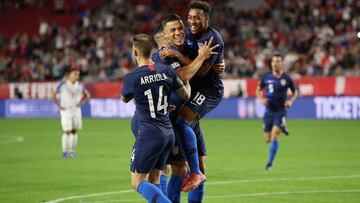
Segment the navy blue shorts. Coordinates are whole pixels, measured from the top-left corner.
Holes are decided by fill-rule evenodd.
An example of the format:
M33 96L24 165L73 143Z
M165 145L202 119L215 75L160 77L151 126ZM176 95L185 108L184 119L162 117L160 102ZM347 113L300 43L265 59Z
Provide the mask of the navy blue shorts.
M195 89L191 91L191 96L189 100L186 104L192 111L198 113L198 119L200 119L203 117L216 107L218 106L218 105L221 101L223 96L223 92L215 92L206 88L201 88L195 90Z
M171 151L168 161L168 163L171 163L175 161L185 162L187 159L185 147L185 146L181 135L175 126L174 128L175 138L175 142L174 146ZM191 126L196 136L197 140L198 155L201 156L207 156L207 152L204 137L200 126L199 121L194 121Z
M278 111L266 111L263 118L263 122L264 126L263 125L264 131L265 132L271 132L271 131L274 125L275 126L281 127L285 125L286 115L286 110L282 110Z
M157 130L152 130L155 128L141 128L141 131L137 134L136 139L131 155L131 160L130 171L133 172L144 173L148 173L154 169L158 169L162 170L165 168L167 159L168 159L170 152L174 145L174 136L173 132L165 135Z

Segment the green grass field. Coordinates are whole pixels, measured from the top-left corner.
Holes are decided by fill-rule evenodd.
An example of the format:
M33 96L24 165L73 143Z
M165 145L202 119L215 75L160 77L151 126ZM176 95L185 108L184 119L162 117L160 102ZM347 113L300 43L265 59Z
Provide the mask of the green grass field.
M289 120L288 125L291 132L290 137L280 136L280 147L272 171L266 172L264 168L268 153L268 145L264 143L262 135L262 124L260 120L205 120L201 122L208 148L206 193L204 202L214 203L227 202L265 203L274 202L307 202L321 203L338 202L360 202L360 121L337 121ZM102 119L84 119L84 128L79 134L78 158L62 160L60 142L61 132L60 121L56 119L0 119L0 202L17 202L21 203L36 202L80 202L84 203L145 202L140 195L130 190L129 162L131 149L134 139L130 130L130 120ZM187 203L185 193L182 201Z

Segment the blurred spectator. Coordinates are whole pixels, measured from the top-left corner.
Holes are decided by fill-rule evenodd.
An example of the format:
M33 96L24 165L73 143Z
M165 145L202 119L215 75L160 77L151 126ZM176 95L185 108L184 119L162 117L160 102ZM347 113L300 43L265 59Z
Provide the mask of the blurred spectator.
M354 75L360 75L360 43L356 35L360 30L360 1L352 0L341 1L333 0L284 0L269 0L253 9L245 9L236 1L227 1L211 0L213 9L210 24L220 31L225 43L225 54L226 70L222 77L257 77L269 69L269 58L275 50L283 54L286 70L295 78L306 76ZM62 0L53 0L55 11L61 12L71 10L79 12L80 20L74 26L66 28L58 26L56 22L48 22L41 20L38 35L32 37L25 34L15 35L8 39L0 40L0 82L24 82L58 80L62 77L64 68L71 66L79 66L84 82L112 81L121 80L133 67L131 56L131 36L138 32L151 32L154 27L159 24L163 15L173 12L178 13L186 20L188 0L179 0L175 2L162 0L142 1L126 1L122 0L110 1L105 1L95 9L91 10L76 8L77 2ZM45 2L33 0L32 5L41 6ZM21 4L15 1L16 6L21 9Z

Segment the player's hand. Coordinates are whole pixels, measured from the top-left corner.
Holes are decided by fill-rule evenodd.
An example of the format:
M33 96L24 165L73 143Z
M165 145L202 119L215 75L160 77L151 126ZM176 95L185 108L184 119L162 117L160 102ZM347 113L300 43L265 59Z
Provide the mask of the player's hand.
M286 107L284 108L290 108L292 106L293 102L289 100L286 101L284 106Z
M175 110L176 108L176 106L171 104L167 106L169 107L167 108L168 112L171 112Z
M160 59L163 60L167 57L175 57L176 55L176 51L171 49L170 47L166 46L164 46L159 52Z
M221 63L214 64L212 67L212 71L213 69L216 73L220 74L224 72L225 70L225 63L223 59L221 62Z
M219 47L219 44L217 44L213 46L211 46L213 39L213 37L211 37L210 40L205 42L203 46L199 48L198 52L198 56L199 55L205 56L206 59L210 58L212 54L213 55L218 54L218 52L214 52L213 50L218 47Z
M265 106L267 105L267 99L263 97L259 99L260 103Z

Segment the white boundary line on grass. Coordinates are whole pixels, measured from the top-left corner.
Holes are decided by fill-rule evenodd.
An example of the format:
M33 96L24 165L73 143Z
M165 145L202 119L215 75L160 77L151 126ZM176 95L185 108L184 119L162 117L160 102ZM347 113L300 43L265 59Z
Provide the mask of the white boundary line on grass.
M265 182L280 181L295 181L318 180L322 180L345 179L351 179L360 178L360 175L350 175L348 176L333 176L311 177L305 177L283 178L259 179L238 180L226 181L207 182L206 185L232 184L239 183ZM333 190L315 191L285 192L263 193L244 194L234 195L213 196L209 196L205 197L206 199L225 198L231 198L253 196L261 196L276 195L299 194L323 193L339 193L360 192L360 188L359 190L337 190L339 191ZM128 193L134 192L134 190L119 190L121 191L116 191L99 193L95 193L83 195L71 196L57 199L48 201L45 203L57 203L69 200L86 198L119 194ZM117 200L117 202L126 201L138 201L138 199L130 199L126 200ZM95 202L98 203L106 203L104 202Z
M352 193L360 193L360 189L355 189L351 190L324 190L304 191L292 191L284 192L286 191L280 192L273 192L255 193L243 194L229 195L209 196L205 196L204 198L205 200L210 199L227 199L245 197L257 197L270 196L274 196L279 195L277 196L286 195L298 195L319 194L325 194ZM113 200L103 201L85 202L82 203L107 203L128 202L135 202L144 201L144 199L137 198L139 199L133 199Z
M0 135L0 144L6 144L18 142L22 142L26 139L22 136L16 136L4 135Z

